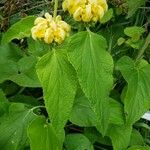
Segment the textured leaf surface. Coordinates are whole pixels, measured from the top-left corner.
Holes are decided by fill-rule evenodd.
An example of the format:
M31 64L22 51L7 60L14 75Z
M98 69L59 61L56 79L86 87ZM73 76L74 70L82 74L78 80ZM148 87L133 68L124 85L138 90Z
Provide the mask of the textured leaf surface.
M84 94L79 97L76 98L74 104L73 108L71 113L70 120L73 124L75 124L79 126L86 127L91 127L96 125L98 121L98 119L96 115L92 109L90 105L89 101L85 96ZM118 102L110 98L109 97L110 106L110 110L109 123L114 124L120 125L125 123L124 122L123 107L119 102Z
M4 34L1 42L3 44L9 43L11 40L16 39L21 39L25 37L29 37L31 33L31 28L33 27L34 23L34 21L36 17L32 16L27 16L29 17L24 18L10 27L6 33Z
M123 99L124 103L124 107L126 115L126 118L127 124L132 124L136 121L140 119L143 114L150 108L150 75L150 65L145 64L141 66L135 66L134 62L128 57L125 56L119 60L117 66L117 67L121 72L124 78L127 82L127 90Z
M81 96L76 98L74 104L73 108L71 113L70 120L72 123L80 126L85 127L95 126L97 122L96 114L95 114L90 105L89 101L84 95L84 94Z
M70 114L72 108L76 90L76 81L75 72L74 70L68 61L66 56L63 50L53 50L47 54L42 57L39 61L37 65L37 72L43 88L44 92L45 104L52 124L58 134L62 130L66 123L69 118Z
M1 150L23 150L24 148L27 144L27 127L30 122L37 117L32 113L31 109L27 108L24 104L18 103L5 103L5 110L3 114L3 115L0 116L0 146ZM4 105L3 106L4 108Z
M113 80L112 74L113 68L113 62L112 58L106 50L107 46L106 41L102 36L95 34L91 32L85 32L87 31L83 32L80 32L76 34L71 38L69 46L69 51L68 55L70 61L74 67L77 73L81 87L84 92L86 96L89 100L93 110L96 114L99 119L99 123L98 129L104 134L106 131L109 119L109 103L107 98L109 94L110 89L112 88Z
M126 150L127 146L128 147L130 140L130 139L132 128L131 126L122 125L120 126L115 125L111 125L108 130L107 135L107 136L111 138L113 147L114 150Z
M89 140L88 139L88 138L81 134L69 134L71 135L67 135L65 141L65 146L67 150L94 150L93 146Z
M40 117L36 119L29 125L28 130L28 135L30 142L31 150L60 150L61 148L60 149L60 144L56 136L56 134L51 124L46 123L46 121L44 117Z
M109 123L117 125L123 125L124 123L125 117L124 119L123 105L115 100L111 98L109 99L110 101L110 112Z

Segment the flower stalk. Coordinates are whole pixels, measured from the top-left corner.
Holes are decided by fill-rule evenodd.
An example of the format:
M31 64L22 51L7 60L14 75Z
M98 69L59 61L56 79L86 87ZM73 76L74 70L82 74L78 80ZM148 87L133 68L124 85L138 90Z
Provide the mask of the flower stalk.
M54 7L54 11L53 15L54 19L56 18L57 14L58 4L58 0L55 0Z

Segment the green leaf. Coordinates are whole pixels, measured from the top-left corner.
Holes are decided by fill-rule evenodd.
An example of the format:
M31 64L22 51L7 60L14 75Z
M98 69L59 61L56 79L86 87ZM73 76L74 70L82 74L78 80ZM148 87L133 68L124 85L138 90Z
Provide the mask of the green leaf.
M134 27L128 27L124 29L124 33L128 36L131 37L133 42L137 42L140 38L140 37L146 30L144 28L136 26L132 26Z
M34 16L27 16L27 17L22 19L18 22L11 26L5 34L3 35L1 43L4 44L11 42L11 40L16 39L21 39L25 37L29 37L31 33L31 29L34 25L34 21L36 17Z
M8 106L8 101L5 96L5 95L1 89L0 90L0 117L4 115L8 110L9 104Z
M59 150L61 149L59 141L56 136L56 134L52 126L52 125L47 123L44 117L39 117L37 118L33 121L32 122L29 126L28 129L28 135L30 142L31 150Z
M124 119L125 121L124 116L123 105L117 101L113 99L110 98L110 112L109 123L117 125L123 125L124 123Z
M103 25L105 23L109 21L110 21L113 16L113 9L112 8L108 10L100 21Z
M32 106L36 106L40 104L39 103L37 100L38 99L34 97L21 94L17 94L15 95L10 97L9 100L10 102L21 103L27 104Z
M135 125L135 127L146 129L146 130L150 131L150 126L147 124L143 122L137 122Z
M37 62L37 59L35 57L31 56L27 56L22 58L17 62L13 61L10 59L11 60L0 61L0 83L1 83L7 80L10 80L16 83L21 86L30 87L40 87L40 84L36 73L35 66Z
M131 134L130 145L130 146L137 145L144 145L144 143L145 145L144 140L142 136L139 131L138 131L135 129L134 128Z
M113 73L113 62L112 58L108 52L106 50L107 46L106 41L103 37L97 34L93 33L89 31L88 32L84 31L86 32L80 32L71 37L71 39L69 45L69 49L68 56L70 61L75 69L77 73L81 87L87 98L89 99L91 107L96 114L99 120L97 124L97 128L104 134L105 134L108 124L109 120L109 103L108 99L109 91L111 90L113 82L112 71Z
M90 141L90 142L94 144L96 142L100 143L101 144L111 146L112 144L110 138L106 137L108 136L103 137L95 128L85 128L84 130L84 134Z
M17 66L19 67L17 67L18 69L17 74L13 75L14 76L9 77L10 80L15 82L16 83L21 86L30 87L38 87L42 86L40 84L37 76L35 67L37 62L37 58L32 56L28 56L24 57L18 61Z
M7 104L8 109L5 112L1 117L0 115L0 146L1 150L23 150L24 148L27 144L27 132L26 130L28 125L32 120L36 118L36 116L32 113L31 109L27 108L24 104L18 103L11 103Z
M133 16L139 8L140 7L144 5L147 0L135 0L137 1L133 0L127 0L128 8L129 6L128 14L127 18L129 18Z
M92 109L90 105L89 101L85 96L83 93L82 95L76 98L74 104L73 108L71 113L70 120L72 123L82 127L91 127L96 125L98 120L98 119L96 115ZM109 123L111 123L119 125L124 124L124 123L123 106L118 102L110 98L109 97L110 103L110 110Z
M111 125L108 130L107 132L107 136L111 138L113 147L114 150L126 150L127 146L128 147L130 140L130 139L132 128L131 126L122 125L120 126L115 125Z
M72 123L82 127L86 127L95 126L97 122L96 114L95 114L90 106L89 100L84 96L84 94L81 96L76 98L74 104L73 108L71 113L70 120Z
M17 45L10 43L11 44L1 45L0 46L0 62L5 62L11 60L16 62L22 57L22 53L21 50Z
M127 89L123 99L124 104L124 108L126 116L126 120L127 124L132 124L141 118L141 117L150 107L150 100L149 102L150 96L150 92L149 94L150 88L150 76L149 78L150 70L150 65L145 64L144 66L136 66L133 60L130 58L126 56L123 56L118 62L116 68L120 70L124 78L127 82Z
M66 123L69 118L72 108L75 95L76 91L76 79L75 72L73 68L67 59L64 50L52 50L41 58L38 63L37 66L37 72L42 85L44 91L44 95L45 103L50 119L51 122L56 131L56 133L62 135L61 133Z
M50 45L45 43L44 42L39 40L35 40L31 37L27 39L28 45L28 51L34 55L37 56L41 56L49 51L47 50L50 50Z
M150 150L150 147L146 146L133 146L133 147L126 149L129 150Z
M81 134L70 134L66 136L65 142L65 146L67 150L94 150L93 146L89 140L88 139L88 138Z
M138 40L137 42L133 42L133 40L132 39L128 39L125 43L129 46L130 46L135 49L139 50L142 46L144 43L144 41L142 40Z
M117 42L118 46L122 45L125 41L125 39L121 37L117 40Z
M13 61L9 60L6 62L0 62L0 69L1 67L0 72L0 83L4 83L3 82L10 79L11 77L12 76L18 74L18 70L17 63Z

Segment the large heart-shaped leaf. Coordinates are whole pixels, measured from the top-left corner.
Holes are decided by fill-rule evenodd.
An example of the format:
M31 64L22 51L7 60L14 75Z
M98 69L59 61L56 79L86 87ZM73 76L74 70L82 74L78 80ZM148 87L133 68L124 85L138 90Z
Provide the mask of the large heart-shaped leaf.
M67 59L64 50L52 50L47 54L42 57L39 61L37 65L37 72L42 85L44 91L44 95L45 103L50 119L51 122L57 134L62 136L61 132L69 118L73 103L76 91L76 81L75 72L73 68Z
M136 66L133 60L130 58L126 56L125 56L119 60L117 64L116 69L119 69L121 72L124 78L127 82L127 89L123 96L124 108L126 116L126 120L127 124L132 124L141 118L141 117L150 107L150 75L150 65L146 63L142 64L144 63L139 64L139 66Z
M106 50L107 46L106 41L103 37L97 34L93 33L89 31L84 31L86 32L80 32L71 37L68 50L69 61L71 62L77 73L81 87L87 98L89 99L91 107L96 114L98 118L97 128L98 128L104 135L108 126L109 118L109 103L108 99L109 91L111 90L113 82L112 71L113 73L113 62L112 58L108 52Z

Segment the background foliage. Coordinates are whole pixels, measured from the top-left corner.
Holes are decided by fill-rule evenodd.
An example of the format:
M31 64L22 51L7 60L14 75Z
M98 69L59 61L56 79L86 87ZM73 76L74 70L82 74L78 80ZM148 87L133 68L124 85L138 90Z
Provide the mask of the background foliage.
M108 0L109 9L103 18L100 23L90 23L90 30L85 28L87 24L75 22L68 14L63 12L61 6L62 1L59 1L59 5L58 14L62 15L63 19L72 26L72 31L71 35L63 44L58 46L45 44L41 41L34 41L31 37L30 30L34 24L35 16L43 16L45 12L53 13L53 2L46 0L0 0L0 25L1 30L0 35L1 42L0 47L0 150L58 150L62 149L71 150L92 150L96 149L101 150L150 150L150 126L149 122L141 118L144 113L150 109L150 16L150 0Z

